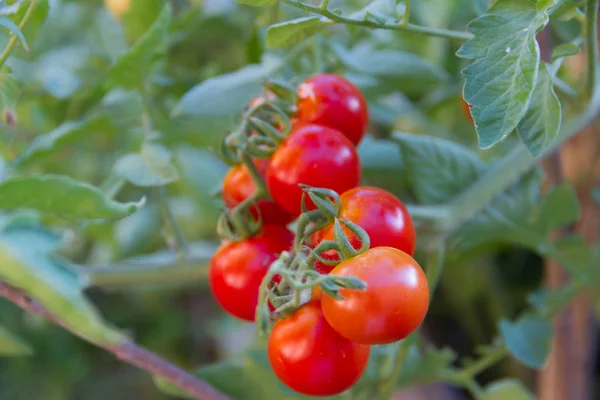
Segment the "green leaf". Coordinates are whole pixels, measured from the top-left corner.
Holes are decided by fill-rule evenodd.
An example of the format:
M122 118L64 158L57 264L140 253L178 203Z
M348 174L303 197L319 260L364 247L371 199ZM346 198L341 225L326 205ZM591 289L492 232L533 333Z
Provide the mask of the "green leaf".
M548 244L547 235L555 229L562 228L577 221L580 216L580 207L578 199L572 187L567 184L551 188L545 197L539 198L540 181L538 173L534 171L495 200L466 224L458 230L452 239L459 250L463 251L490 242L514 243L524 245L534 250L538 251Z
M35 0L36 2L35 8L27 22L27 23L21 30L23 36L31 39L35 38L39 30L47 18L49 10L49 0ZM30 6L33 0L22 0L8 17L13 21L14 24L18 24L22 21Z
M503 339L508 349L514 357L524 364L535 369L543 368L550 351L553 332L553 326L549 321L539 316L532 314L525 314L513 323L504 319L500 321L499 329Z
M15 160L13 164L19 164L32 161L57 151L64 147L74 143L89 135L108 130L112 127L110 118L104 115L98 115L93 117L88 118L78 121L68 121L48 133L37 136L23 151Z
M86 183L65 176L53 175L41 175L37 176L8 178L0 183L0 210L31 209L46 212L53 213L68 219L113 219L122 218L138 210L144 203L144 199L135 203L119 203L109 198L99 189Z
M270 26L267 31L266 44L268 48L280 48L289 46L298 43L315 34L329 24L334 22L324 17L304 17L276 24Z
M61 238L55 234L40 227L10 227L4 229L0 234L0 279L26 292L28 296L37 301L63 323L90 340L101 345L117 345L125 339L121 334L105 324L95 308L81 293L82 281L79 276L70 266L60 261L52 255L59 247Z
M404 365L398 378L398 386L410 386L416 384L423 384L435 382L441 380L451 372L453 368L452 364L456 358L456 353L450 348L437 349L431 346L427 346L423 352L417 345L412 345L409 349Z
M438 204L448 202L479 178L486 169L486 165L482 162L474 152L456 143L443 139L434 137L401 133L394 133L392 139L400 148L409 184L420 203L427 204Z
M553 187L551 189L542 201L538 217L539 227L540 231L548 233L556 229L562 228L579 220L581 213L581 209L578 197L573 187L567 183L559 186Z
M368 46L359 46L349 52L341 47L334 47L335 52L340 59L351 71L375 77L380 81L380 85L390 90L398 90L406 94L422 93L449 79L449 74L441 68L416 54L397 50L376 50Z
M145 143L140 153L134 153L126 154L118 160L114 167L115 174L132 183L137 186L143 187L160 186L176 181L179 177L178 173L172 162L172 154L168 149L161 145L153 143Z
M574 43L567 43L563 44L557 46L553 48L552 55L552 61L555 61L560 58L571 56L581 53L581 47Z
M533 156L537 156L551 144L559 131L561 123L561 104L554 91L553 79L548 66L544 63L541 64L535 88L527 110L517 127L518 133L522 140L529 149Z
M270 6L276 5L278 2L278 0L238 0L236 1L240 4L255 6L257 7Z
M471 113L475 122L481 148L486 149L496 144L511 133L525 114L532 96L537 78L540 60L539 47L535 35L545 26L549 19L545 9L538 11L534 0L497 0L486 14L470 22L467 29L474 34L474 38L468 41L458 50L457 55L474 61L462 71L465 77L464 98L472 106Z
M26 356L33 354L33 350L29 345L19 338L13 334L1 325L0 326L0 357Z
M16 82L12 76L8 67L4 66L0 70L0 111L7 109L14 109L19 92L19 88Z
M520 243L536 250L541 243L545 242L546 235L539 227L534 224L538 214L534 212L540 196L540 178L537 171L526 176L504 193L495 199L479 213L459 229L451 239L457 251L465 251L489 243L497 242L508 243Z
M481 400L534 400L535 398L525 386L519 380L513 379L501 379L486 386L482 395Z
M173 110L173 116L187 116L211 121L217 119L223 126L223 120L228 117L232 118L241 112L251 99L260 93L262 80L269 76L271 68L261 65L248 65L234 72L208 79L195 86L187 92ZM225 121L225 127L230 122Z
M29 49L25 38L23 34L20 30L19 28L12 20L5 16L0 16L0 26L4 27L13 34L17 36L17 37L20 41L25 49L29 52Z
M578 291L574 284L572 280L570 282L557 288L547 289L541 289L528 295L528 301L537 311L546 315L554 315L561 310L564 306L570 302Z
M127 89L132 89L143 88L146 81L152 72L156 61L159 55L165 50L171 18L171 8L168 2L155 21L145 33L140 37L129 51L119 57L114 65L110 70L108 74L109 87L120 86Z

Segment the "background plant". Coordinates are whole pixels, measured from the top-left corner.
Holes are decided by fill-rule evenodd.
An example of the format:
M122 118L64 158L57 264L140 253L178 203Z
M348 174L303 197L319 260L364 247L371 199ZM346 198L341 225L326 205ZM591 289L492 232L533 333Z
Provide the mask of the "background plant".
M428 318L420 332L397 344L374 349L367 374L348 396L388 398L396 387L443 381L476 398L530 398L534 389L529 369L542 369L556 331L551 322L580 293L597 303L599 256L596 237L574 228L582 210L594 210L592 196L598 193L598 156L585 163L580 153L561 155L580 165L576 181L564 182L556 167L565 164L557 152L565 142L593 122L599 110L597 0L487 0L338 1L240 0L239 2L131 0L130 11L112 16L100 1L17 0L0 2L0 293L31 313L24 313L7 302L0 304L0 387L7 398L163 398L147 377L128 367L115 373L117 363L103 352L70 335L53 325L60 325L127 361L159 376L157 385L169 394L186 392L191 398L298 398L275 380L264 356L264 340L254 339L254 328L220 314L205 289L206 264L216 247L216 225L221 209L213 195L228 166L215 155L225 132L236 129L245 106L261 92L264 80L275 78L293 84L324 70L342 74L358 85L368 98L371 115L370 136L358 147L364 170L363 183L386 188L407 202L418 226L418 256L436 290ZM543 260L557 261L567 277L559 287L542 288ZM187 368L200 366L194 374L200 379L167 368L163 361L144 351L140 344ZM469 104L476 129L461 112L462 93ZM598 214L586 212L583 221L598 221ZM569 398L586 398L592 394L571 393ZM586 145L597 152L597 141ZM547 160L545 176L540 165Z

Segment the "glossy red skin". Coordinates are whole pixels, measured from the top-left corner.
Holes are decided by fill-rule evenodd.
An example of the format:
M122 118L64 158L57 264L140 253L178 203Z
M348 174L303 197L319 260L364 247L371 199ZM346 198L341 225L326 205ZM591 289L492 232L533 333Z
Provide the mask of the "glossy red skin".
M315 187L333 189L339 194L359 185L361 174L360 161L355 146L344 136L335 130L317 125L300 123L294 126L291 133L282 143L272 156L266 174L267 185L273 199L279 206L294 216L300 215L301 209L302 189L297 185L304 184ZM308 208L315 208L310 202Z
M369 235L371 248L386 246L401 250L413 256L416 243L416 233L412 219L404 203L388 191L374 187L358 187L345 192L340 196L341 202L339 217L343 219L347 219L361 226ZM322 240L334 240L334 226L332 224L312 235L311 242L314 248ZM359 249L361 244L357 237L344 227L344 229L354 248ZM333 267L317 262L315 266L320 273L329 273ZM335 252L322 253L323 258L334 260L339 258Z
M337 334L323 317L319 300L313 300L303 306L291 316L276 322L269 338L268 347L268 355L272 368L281 381L296 392L311 396L332 396L340 393L348 389L356 383L366 369L371 347L351 342Z
M242 164L231 168L224 177L222 195L225 205L230 208L235 207L253 194L255 189L254 183L246 167ZM258 219L259 213L264 224L280 224L284 225L292 221L295 217L284 210L271 200L260 200L251 210L254 217ZM264 177L269 162L265 159L256 159L254 162L260 174Z
M366 290L356 290L342 289L339 294L345 298L340 301L325 295L321 296L322 309L326 319L335 330L343 336L357 343L374 345L391 343L405 338L421 324L428 310L430 297L427 279L422 269L411 256L399 250L389 247L376 247L367 251L338 265L330 273L341 276L353 276L367 283Z
M338 130L348 137L353 144L358 145L366 132L369 118L367 102L359 89L345 78L335 74L319 74L307 80L299 86L297 92L299 99L297 106L297 116L300 120L325 126Z
M209 272L209 282L211 291L217 302L230 314L240 319L248 321L254 321L258 298L259 287L271 264L282 251L289 250L295 236L283 225L264 225L260 234L252 238L240 241L230 242L224 242L217 250L210 263Z

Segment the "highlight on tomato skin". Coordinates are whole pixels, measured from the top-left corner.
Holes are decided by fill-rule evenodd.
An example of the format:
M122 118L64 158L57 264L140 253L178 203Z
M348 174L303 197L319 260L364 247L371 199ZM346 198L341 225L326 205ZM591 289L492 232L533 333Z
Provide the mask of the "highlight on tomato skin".
M331 189L337 192L342 193L358 185L361 177L361 169L359 157L355 146L343 135L339 131L318 125L300 122L293 127L292 131L271 157L266 173L266 183L272 198L281 207L289 213L295 216L300 215L303 191L298 184L304 184L314 187ZM315 208L311 201L307 201L307 206L310 210Z
M246 321L254 322L256 310L258 303L259 289L263 279L267 272L271 263L275 261L280 253L289 249L295 237L284 225L264 225L259 235L245 240L224 242L217 250L210 263L209 270L209 283L211 291L215 299L223 309L233 316Z
M339 293L344 299L338 300L326 295L321 295L322 312L330 325L341 335L354 342L371 345L392 343L404 339L423 322L429 307L430 296L427 278L419 265L411 256L400 250L389 247L376 247L342 262L330 272L339 276L353 276L365 282L368 286L363 290L341 289Z
M339 335L327 322L324 317L318 300L312 300L304 305L291 316L277 321L273 328L268 341L268 357L274 372L283 383L296 392L311 396L331 396L344 392L355 384L360 378L366 369L370 353L370 346L355 343Z
M370 248L387 246L401 250L412 256L416 246L416 234L413 221L404 203L391 193L378 187L360 186L342 193L340 197L341 204L339 218L350 220L365 230L370 237ZM330 225L314 233L310 239L310 244L314 249L322 240L334 240L334 224ZM345 227L343 227L345 232L354 248L358 250L361 246L360 240ZM321 273L329 273L333 267L317 262L314 267ZM329 251L320 255L325 259L332 260L340 259L335 251Z
M354 145L358 145L364 136L368 126L369 114L367 102L362 93L357 87L345 78L336 74L325 73L313 76L304 82L298 87L297 92L299 99L297 106L297 116L299 120L317 124L338 130L344 134Z
M254 193L255 189L255 185L245 165L241 164L231 168L224 177L223 184L222 197L224 202L227 207L232 208L240 204ZM261 217L264 224L280 224L284 225L292 221L295 217L284 210L273 201L269 200L258 200L256 205L250 208L252 215L256 218ZM254 163L262 177L264 177L269 161L265 159L255 159Z

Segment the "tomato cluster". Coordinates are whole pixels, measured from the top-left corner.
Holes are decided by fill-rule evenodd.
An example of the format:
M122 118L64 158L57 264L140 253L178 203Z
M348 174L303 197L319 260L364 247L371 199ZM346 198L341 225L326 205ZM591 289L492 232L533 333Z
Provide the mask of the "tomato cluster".
M234 208L244 204L257 190L257 178L268 191L268 195L253 202L249 210L253 218L262 222L260 230L249 238L224 241L211 261L209 276L211 290L218 303L234 317L254 322L259 305L263 281L272 263L283 253L308 252L313 254L309 268L324 277L355 277L367 286L361 290L342 287L335 297L315 283L310 297L285 314L272 316L276 319L269 337L268 354L272 368L281 381L297 392L314 396L331 396L345 391L357 382L367 367L371 345L391 343L405 338L421 324L429 307L429 289L425 274L413 258L416 240L415 228L407 208L397 197L380 188L361 186L361 166L356 147L366 132L368 121L367 103L361 92L343 77L333 74L321 74L308 79L297 88L289 132L268 157L233 167L226 175L223 185L223 201L227 207ZM322 207L306 195L306 186L339 194L334 213L306 236L296 233L302 245L285 225ZM319 246L340 242L340 234L355 251L341 252L339 247L314 251ZM250 108L272 100L274 94L252 100ZM272 286L280 284L281 276L271 274L266 278ZM349 226L356 226L367 235L368 249L361 233L356 234ZM340 230L339 220L349 223ZM269 303L271 314L276 309Z

